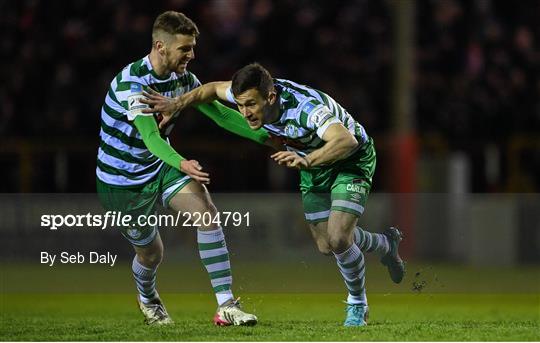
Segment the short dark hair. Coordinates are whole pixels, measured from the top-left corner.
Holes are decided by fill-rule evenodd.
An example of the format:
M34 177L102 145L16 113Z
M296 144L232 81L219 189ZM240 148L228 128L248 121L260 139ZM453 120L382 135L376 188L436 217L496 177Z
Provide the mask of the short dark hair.
M153 42L157 41L156 36L160 31L165 32L172 35L179 34L191 35L197 37L199 34L198 28L194 22L182 13L174 11L167 11L162 13L158 16L154 22L153 26L152 35Z
M253 63L248 65L247 65L237 71L232 78L232 92L234 96L238 96L248 90L255 88L261 95L265 96L272 90L274 86L272 77L268 71L264 67L257 63Z

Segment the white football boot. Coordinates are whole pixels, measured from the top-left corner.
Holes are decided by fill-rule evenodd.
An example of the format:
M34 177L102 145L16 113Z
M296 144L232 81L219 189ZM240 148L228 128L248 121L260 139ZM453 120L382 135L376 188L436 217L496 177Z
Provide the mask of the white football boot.
M213 319L215 325L222 326L228 326L232 325L239 326L252 326L256 324L258 319L255 315L244 312L240 307L239 298L235 300L232 299L222 305L218 307L217 311Z

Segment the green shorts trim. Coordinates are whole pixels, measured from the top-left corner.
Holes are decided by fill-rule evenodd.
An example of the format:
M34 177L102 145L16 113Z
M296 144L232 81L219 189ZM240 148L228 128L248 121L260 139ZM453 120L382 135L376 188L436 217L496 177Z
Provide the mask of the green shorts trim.
M136 186L119 186L107 184L96 178L96 182L97 192L101 203L106 211L114 211L123 215L130 215L132 219L128 226L117 227L125 238L132 244L136 246L145 246L151 243L156 237L158 228L154 226L149 226L139 227L137 219L140 216L147 216L156 214L157 204L161 201L163 207L167 208L171 198L190 182L192 181L191 177L168 165L164 165L155 177L142 185Z
M169 208L169 203L172 198L183 188L191 181L192 181L191 177L187 175L185 175L185 176L179 179L175 182L169 185L165 190L162 195L162 203L163 207L168 208Z
M315 223L327 221L331 211L341 211L360 216L364 211L371 188L376 165L376 153L371 137L357 152L345 159L337 162L330 166L302 170L300 186L306 220L310 223Z

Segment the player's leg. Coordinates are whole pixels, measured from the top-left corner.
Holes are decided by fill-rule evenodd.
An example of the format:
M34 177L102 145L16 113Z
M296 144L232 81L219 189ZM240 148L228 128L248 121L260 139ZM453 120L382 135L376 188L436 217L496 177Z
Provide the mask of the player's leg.
M313 239L320 253L329 256L333 254L329 244L329 240L327 230L327 225L330 212L331 199L329 191L325 192L320 191L316 192L312 191L312 186L311 182L312 175L304 171L301 174L302 181L306 183L301 184L302 192L302 202L306 221L309 225L310 231Z
M357 226L353 231L353 241L360 249L364 253L374 253L382 257L390 252L390 243L394 240L398 241L398 239L394 239L393 237L398 235L391 234L389 233L398 229L393 228L387 229L384 234L372 233ZM310 231L320 253L328 256L332 255L332 251L330 247L327 229L327 221L319 222L313 224L309 224Z
M145 323L155 325L170 324L172 321L162 303L156 288L156 280L157 270L163 255L163 245L156 227L149 226L141 227L136 219L140 216L147 216L155 213L155 205L157 201L156 184L150 183L134 188L125 188L108 185L98 180L97 185L98 194L103 207L109 211L116 211L125 215L130 215L134 221L126 227L122 226L118 228L124 237L131 243L136 253L132 263L132 272L138 293L137 300L139 307L145 318Z
M357 227L353 230L353 239L356 245L358 245L363 253L375 253L381 257L388 253L389 249L389 242L387 237L383 234L371 232L364 230L359 226L355 226Z
M404 277L405 271L405 266L403 261L399 255L399 245L403 237L401 231L393 226L387 229L382 233L375 233L364 230L358 226L354 230L354 243L359 246L362 252L366 253L371 253L372 252L379 256L381 263L387 267L390 277L394 283L400 283Z
M357 152L342 162L339 167L339 171L332 188L332 208L346 212L362 214L366 205L371 188L373 175L374 175L376 164L376 154L373 141L371 137ZM395 283L399 283L403 279L405 272L405 266L398 253L399 244L402 239L400 231L395 228L390 228L386 230L381 234L377 233L371 233L358 227L354 229L354 242L360 247L363 252L373 252L377 254L381 257L381 261L387 268L391 278Z
M232 286L232 277L228 251L223 231L221 227L215 223L206 223L211 225L197 227L197 239L200 257L203 264L208 271L218 304L221 305L233 299ZM174 210L192 214L192 218L201 216L205 213L210 213L210 217L214 218L217 211L209 195L204 186L197 182L191 181L171 199L169 203L169 207Z
M156 285L157 271L163 257L163 244L159 233L156 229L155 237L152 242L144 246L133 245L136 255L133 260L132 265L132 271L136 286L139 293L138 300L139 307L145 318L146 324L156 324L158 325L171 324L172 322L156 289Z
M332 256L332 250L329 243L329 239L327 230L327 226L328 222L324 221L325 222L310 223L309 225L310 231L318 249L321 254L328 256Z
M347 318L345 325L357 326L366 325L365 316L367 312L367 301L365 295L365 286L364 275L365 269L363 256L358 246L352 242L352 233L356 224L358 214L354 214L331 210L332 200L329 187L327 192L320 192L327 187L321 186L317 188L313 186L313 180L327 186L332 180L331 172L324 175L318 175L308 172L301 172L301 184L303 205L306 220L309 224L313 238L320 252L327 255L332 253L335 257L339 268L349 293L348 299ZM313 188L319 191L314 193Z
M330 247L334 255L348 291L347 304L347 317L344 324L346 326L361 326L366 325L368 306L365 285L365 264L364 257L360 249L353 241L352 234L357 222L357 214L340 211L332 210L329 219L327 229Z
M404 263L401 259L398 252L399 243L402 239L401 231L393 227L385 230L383 234L373 233L363 230L357 225L353 231L353 241L360 249L361 253L372 252L378 254L381 258L381 263L387 267L390 276L394 283L401 283L405 272ZM320 253L327 256L332 256L332 250L330 246L327 228L328 222L325 221L321 222L309 222L310 231Z
M365 269L364 258L360 249L352 240L352 237L347 238L351 230L343 230L339 229L339 234L328 232L329 224L328 220L323 222L310 223L310 229L314 240L320 252L326 255L334 255L348 291L347 306L347 316L344 325L349 326L361 326L366 325L368 309L365 288ZM344 212L336 212L332 217L329 227L353 227L356 221L356 217ZM340 250L344 245L345 249L342 253L333 253L333 249ZM341 214L348 218L342 218ZM341 239L342 243L338 243Z
M329 245L329 241L327 229L327 224L330 213L331 199L329 186L324 186L327 192L313 192L313 180L318 181L322 179L328 184L330 175L315 175L309 172L301 172L302 184L303 192L302 192L304 209L306 221L309 223L310 231L319 251L323 254L328 256L332 255L332 251ZM379 252L381 256L387 253L389 248L388 241L385 235L370 232L363 230L357 226L354 230L354 243L358 245L362 252ZM324 188L319 185L318 189Z
M389 249L387 253L382 256L380 260L382 264L386 266L393 282L395 283L399 283L402 281L405 274L405 263L399 255L399 245L403 237L401 231L394 227L391 227L387 229L382 233L386 236L389 243Z
M155 237L152 242L144 246L133 245L136 254L133 259L132 266L132 270L133 274L139 294L139 300L147 304L159 297L156 288L156 276L158 267L162 261L163 253L163 244L159 234L156 232Z
M369 232L357 226L353 229L353 239L356 245L359 246L362 252L375 252L381 259L381 263L387 267L390 276L393 282L400 283L404 277L405 271L405 265L399 255L398 250L402 237L401 232L397 229L392 227L385 230L382 234ZM353 213L357 213L359 217L363 213L369 192L370 184L363 179L355 178L355 175L345 174L340 174L336 179L336 184L332 192L332 208L338 210Z
M218 305L218 310L213 321L217 325L253 325L257 323L257 316L241 311L238 301L234 300L232 289L232 276L228 250L223 230L219 224L211 220L201 220L202 225L197 228L197 239L200 258L209 275ZM168 206L176 211L192 213L192 218L196 217L195 212L212 219L216 217L217 211L205 186L192 180L170 198Z
M332 200L328 228L329 241L348 289L346 326L365 326L368 310L368 305L365 286L365 272L366 268L363 254L359 245L354 240L354 234L358 219L364 211L371 185L371 179L374 169L374 150L372 154L361 150L337 165L338 172L333 183L331 196Z

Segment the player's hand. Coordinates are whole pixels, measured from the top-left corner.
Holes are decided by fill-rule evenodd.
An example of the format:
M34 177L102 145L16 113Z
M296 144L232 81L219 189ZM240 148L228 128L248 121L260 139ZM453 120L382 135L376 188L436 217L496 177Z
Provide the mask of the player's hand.
M174 114L183 109L183 106L180 98L172 98L164 96L152 89L148 88L148 91L142 91L145 98L140 100L143 103L151 106L151 108L143 109L142 112L145 113L158 113L162 115L163 119L159 123L159 128L161 129L167 126L167 123L173 118Z
M294 152L290 151L279 151L279 152L272 154L271 157L275 161L280 165L284 165L290 168L302 169L306 169L310 167L309 163L305 158L300 156Z
M180 163L180 170L191 177L195 180L201 183L205 184L209 184L210 182L209 174L202 171L202 167L197 160L182 160Z

